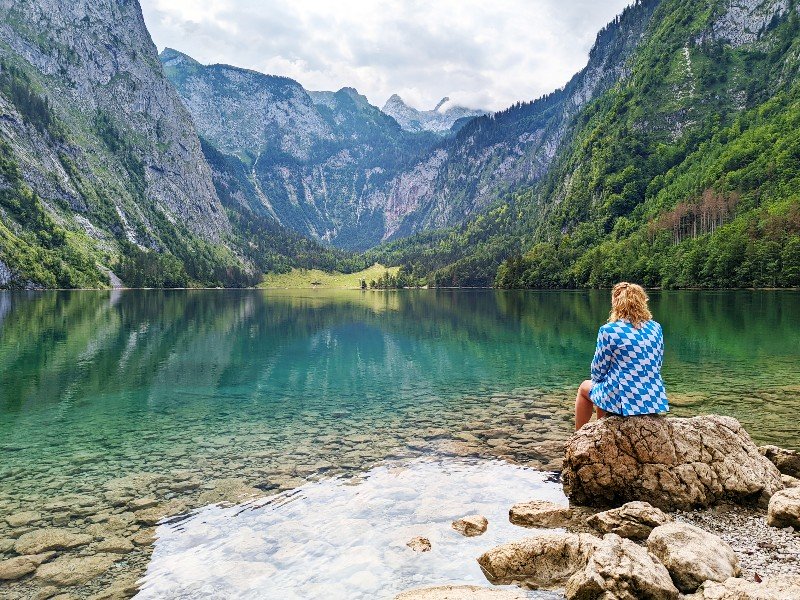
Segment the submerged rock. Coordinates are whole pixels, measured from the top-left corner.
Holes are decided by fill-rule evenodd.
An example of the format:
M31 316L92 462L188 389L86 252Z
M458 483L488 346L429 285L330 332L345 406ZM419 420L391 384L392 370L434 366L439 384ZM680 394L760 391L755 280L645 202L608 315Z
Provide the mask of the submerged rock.
M22 511L24 512L15 513L8 516L5 519L9 526L13 528L23 527L40 520L42 517L41 513L37 511Z
M769 502L767 520L768 524L775 527L793 527L800 530L800 487L792 487L780 491L774 494Z
M514 590L502 590L477 586L439 586L406 591L396 596L394 600L523 600L527 597L523 592Z
M64 550L74 548L88 544L94 540L91 535L76 533L69 529L51 528L46 528L33 531L22 535L16 542L14 548L17 553L23 555L33 555L52 550Z
M614 533L624 538L639 539L645 539L655 527L671 522L671 518L659 509L646 502L634 501L617 508L597 513L587 518L587 524L602 533Z
M44 564L38 568L35 574L35 578L60 586L70 586L83 584L98 576L110 568L121 557L107 554L97 554L92 556L80 557L63 556L49 563Z
M738 503L753 503L764 500L783 487L778 469L763 456L736 419L713 415L685 419L657 416L611 417L590 423L574 434L567 444L563 474L565 494L575 503L599 506L615 505L634 500L646 501L659 508L668 510L710 506L723 501Z
M598 600L602 599L625 600L670 600L677 599L679 594L671 579L667 569L650 555L644 548L615 534L606 534L601 542L590 556L584 569L577 572L567 582L565 591L568 600Z
M572 515L570 508L566 506L559 505L549 501L539 500L515 504L509 511L509 519L511 523L519 526L533 528L546 528L563 527L571 521Z
M421 536L417 536L408 541L406 545L414 551L419 553L426 552L430 551L432 547L429 539Z
M452 528L467 537L472 537L481 535L486 532L488 525L488 521L483 515L470 515L452 522Z
M796 478L800 478L800 452L785 449L772 445L759 446L759 452L773 463L781 473Z
M122 537L118 537L114 537L106 538L97 545L96 550L101 553L124 554L134 550L134 544L129 539Z
M732 548L718 536L686 523L671 523L654 528L647 540L647 549L662 562L669 572L675 585L684 593L694 592L704 582L709 580L719 582L740 575L741 571L738 558Z
M730 578L722 582L707 581L693 594L685 596L685 600L792 600L800 597L800 575L777 575L764 579L759 583L739 578Z
M591 534L580 534L548 532L498 546L486 552L478 558L478 563L489 581L494 584L514 584L531 588L556 588L563 587L569 579L579 570L584 568L590 556L601 540Z
M0 580L14 580L19 579L35 571L39 563L33 560L31 556L18 556L7 560L0 561Z

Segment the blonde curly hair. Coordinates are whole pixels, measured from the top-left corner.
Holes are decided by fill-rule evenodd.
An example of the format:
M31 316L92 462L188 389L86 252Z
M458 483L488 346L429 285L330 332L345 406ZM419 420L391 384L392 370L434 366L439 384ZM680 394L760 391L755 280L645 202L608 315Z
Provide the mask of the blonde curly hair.
M627 282L620 282L614 286L611 296L611 302L612 306L608 321L612 322L620 320L628 320L634 327L639 328L647 321L652 319L652 315L648 308L648 302L649 298L643 288L639 285Z

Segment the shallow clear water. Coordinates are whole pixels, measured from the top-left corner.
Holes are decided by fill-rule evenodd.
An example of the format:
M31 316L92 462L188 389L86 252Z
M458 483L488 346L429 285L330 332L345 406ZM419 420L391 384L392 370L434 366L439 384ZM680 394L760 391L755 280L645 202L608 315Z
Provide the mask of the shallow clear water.
M56 525L94 532L97 541L111 535L133 538L148 526L108 518L133 511L125 498L151 497L179 512L215 502L221 488L270 494L337 475L357 476L383 462L446 454L501 457L546 469L558 469L553 457L571 429L574 389L587 375L597 329L608 312L608 292L393 291L210 291L0 292L0 516L39 510L39 520L14 526L0 518L0 560L12 556L13 539L32 528ZM757 442L800 447L800 292L653 292L652 309L665 331L664 377L675 415L720 412L739 418ZM150 556L145 543L82 591L101 588L125 573L143 573ZM26 580L13 585L18 598L35 596Z
M475 559L487 549L531 533L508 523L508 508L518 501L534 497L567 504L560 485L545 473L496 461L444 460L421 460L375 467L356 482L334 478L308 484L291 492L229 508L214 506L200 509L189 518L160 526L151 564L138 597L142 600L251 598L296 600L359 599L387 599L406 589L456 583L488 585ZM452 529L451 521L472 514L485 515L489 521L488 531L480 537L466 538ZM431 540L430 552L413 553L405 544L418 535ZM531 591L530 598L561 598L560 594Z

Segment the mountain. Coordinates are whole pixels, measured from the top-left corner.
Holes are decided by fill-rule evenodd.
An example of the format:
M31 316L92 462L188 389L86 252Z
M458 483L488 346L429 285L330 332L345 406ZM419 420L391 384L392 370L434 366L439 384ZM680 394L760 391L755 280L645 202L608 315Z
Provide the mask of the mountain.
M385 237L386 208L380 203L368 201L374 190L382 187L387 180L416 161L417 157L441 140L431 132L407 132L352 87L335 91L307 91L295 81L226 65L204 66L175 50L165 49L160 56L166 75L175 86L206 144L217 187L240 203L275 218L283 225L297 232L347 248L361 249L375 245ZM235 191L226 187L234 179L237 183Z
M538 126L532 119L526 129L547 141L539 156L540 177L494 202L487 211L449 229L421 234L385 246L370 255L389 264L404 264L411 277L442 285L498 285L502 287L560 287L607 286L623 278L661 287L735 287L800 285L800 138L800 81L800 20L796 3L782 0L713 1L645 0L632 6L600 33L586 69L564 89L535 103L471 123L453 140L448 159L469 148L469 136L477 136L483 126L498 144L519 120L514 113L541 114Z
M137 1L79 0L67 4L46 0L0 0L0 287L95 287L121 283L138 286L183 285L240 285L256 282L262 270L321 263L338 266L350 259L282 228L275 221L236 204L222 201L191 116L163 71ZM302 146L303 140L287 139L286 146Z
M181 234L215 243L230 233L230 226L216 193L190 118L169 82L164 78L137 3L106 0L63 3L4 0L0 3L0 170L2 212L0 262L0 285L92 286L107 281L107 270L114 258L118 240L151 248L174 246Z
M419 162L395 177L370 197L369 202L394 207L397 218L387 224L387 239L397 239L419 232L457 225L473 215L479 214L510 191L534 184L547 173L571 121L582 108L616 84L626 73L627 61L641 41L658 1L638 2L626 10L621 17L600 32L590 53L588 64L562 88L535 101L518 103L503 111L471 119L452 137L433 149Z
M488 111L471 109L456 105L446 106L450 101L450 97L444 97L433 110L421 111L407 105L398 94L392 94L381 110L395 119L402 128L408 131L430 131L445 134L459 129L471 118L487 114Z

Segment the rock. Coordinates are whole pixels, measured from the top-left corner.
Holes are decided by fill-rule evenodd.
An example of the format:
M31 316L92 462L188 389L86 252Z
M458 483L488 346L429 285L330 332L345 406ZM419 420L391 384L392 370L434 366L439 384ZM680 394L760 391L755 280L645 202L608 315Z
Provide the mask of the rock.
M800 575L777 575L763 579L760 584L739 578L730 578L722 582L707 581L693 594L685 596L685 600L792 600L800 598Z
M464 585L466 586L440 586L406 591L396 596L394 600L523 600L528 597L522 592L514 590L502 590L485 587Z
M719 537L690 524L676 522L659 526L653 529L647 540L647 549L662 562L669 572L675 585L684 593L694 592L706 580L719 582L739 575L741 571L738 558L732 548Z
M758 449L736 419L713 415L684 418L649 416L611 417L587 424L568 440L562 476L566 494L573 503L597 506L614 506L633 500L645 501L663 510L684 509L709 506L725 501L736 503L754 503L763 500L782 488L779 471Z
M785 488L800 487L800 479L787 475L783 474L781 476L781 480Z
M122 537L110 537L103 540L97 545L96 550L103 553L122 554L130 552L135 548L132 542L126 538Z
M793 527L800 530L800 487L793 487L776 492L769 501L767 519L769 525L775 527Z
M139 588L137 584L138 578L135 576L124 576L113 582L107 589L89 597L89 600L127 600L137 594Z
M432 547L429 539L421 536L417 536L408 541L406 545L414 551L419 553L426 552L430 551Z
M781 473L796 478L800 478L800 452L785 449L772 445L765 445L758 448L760 453L771 461L778 469Z
M44 586L40 587L38 593L34 596L34 600L47 600L57 595L59 591L57 587L53 586Z
M571 519L572 515L569 507L558 505L549 501L537 500L521 503L513 505L509 512L509 519L511 523L522 527L537 528L564 527Z
M593 535L549 532L500 545L486 552L478 558L478 563L489 581L494 584L515 584L529 588L560 588L578 571L584 568L589 557L601 540Z
M5 561L0 561L0 580L11 580L18 579L34 571L38 566L54 557L57 552L45 552L40 554L20 556L9 559Z
M243 479L237 478L230 478L216 481L212 490L205 492L200 495L198 500L200 504L236 504L257 496L264 495L260 489L252 487ZM306 481L301 480L302 484Z
M0 580L14 580L19 579L35 571L38 565L27 556L18 556L0 562Z
M146 529L139 532L131 538L132 542L138 546L147 546L152 545L155 541L155 529Z
M132 514L137 522L146 525L156 525L163 519L182 513L187 510L187 505L182 501L174 499L166 503L153 507L137 511Z
M467 537L472 537L481 535L486 532L488 525L488 520L484 517L480 515L470 515L452 522L452 528Z
M60 586L81 585L96 577L109 569L120 556L105 554L97 554L92 556L82 557L62 556L52 562L40 566L35 573L35 578Z
M158 500L154 498L150 497L144 498L138 498L132 500L127 503L130 510L134 512L146 509L151 508L158 505Z
M568 600L671 600L679 598L679 592L674 585L666 568L652 557L644 548L613 533L605 535L602 541L588 559L586 566L571 577L566 585L565 592Z
M670 522L671 518L659 509L646 502L634 501L617 508L594 514L587 519L587 524L602 533L614 533L624 538L641 539L646 539L654 527Z
M71 530L67 529L51 528L37 530L24 534L17 539L14 548L18 554L27 555L39 554L49 550L62 550L69 549L85 545L94 540L90 535L75 533Z
M6 522L13 528L23 527L40 520L41 518L41 513L34 511L24 511L10 515L5 518Z

